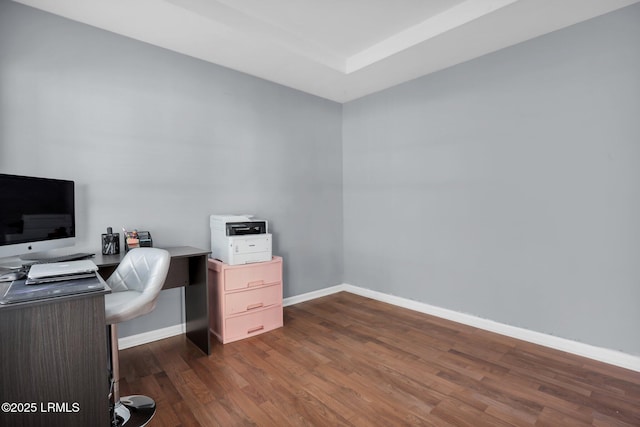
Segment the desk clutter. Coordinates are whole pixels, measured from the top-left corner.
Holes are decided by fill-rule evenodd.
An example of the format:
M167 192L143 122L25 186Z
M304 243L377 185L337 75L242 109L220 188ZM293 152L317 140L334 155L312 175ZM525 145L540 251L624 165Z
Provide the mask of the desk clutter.
M114 255L120 253L120 237L119 233L113 233L112 227L107 227L107 234L102 234L102 255Z
M210 215L211 237L211 254L208 263L208 273L210 316L210 331L224 344L257 335L283 326L282 294L283 296L282 269L283 261L281 257L272 256L272 236L268 231L268 224L266 220L255 218L250 215Z
M128 252L130 249L140 247L153 247L151 235L149 231L139 231L136 229L130 231L123 227L124 243L125 252ZM107 233L101 235L101 239L102 255L116 255L120 253L120 233L113 233L112 227L107 227Z
M104 283L97 275L98 267L90 260L73 261L33 264L26 273L26 277L13 281L4 294L0 296L0 304L8 304L77 294L82 293L100 291L105 289Z
M128 231L123 228L125 245L125 251L129 251L131 249L139 247L153 247L152 239L150 232L146 231L138 231L137 229L132 231Z
M58 262L36 264L32 265L28 270L26 284L39 284L64 281L91 277L95 277L98 268L92 260L78 260L74 261Z

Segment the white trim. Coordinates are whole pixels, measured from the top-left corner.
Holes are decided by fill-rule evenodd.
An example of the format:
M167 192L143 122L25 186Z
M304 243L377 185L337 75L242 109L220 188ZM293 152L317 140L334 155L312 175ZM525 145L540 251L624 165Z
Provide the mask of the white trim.
M118 339L118 346L120 350L144 344L178 335L184 334L186 331L186 326L184 322L180 324L171 326L142 333L124 337Z
M515 3L518 0L495 0L488 2L480 2L472 0L464 1L425 20L415 25L408 27L389 37L347 58L345 62L345 73L349 74L389 58L393 55L435 38L453 30L459 30L463 25L475 20L485 18L495 11Z
M374 299L383 302L417 311L496 333L518 339L592 359L613 365L640 372L640 357L613 350L590 345L555 336L497 322L412 300L351 285L343 285L345 291Z
M287 306L292 305L311 300L329 295L343 291L347 291L347 287L351 285L341 284L334 286L330 287L319 290L306 293L291 297L285 298L283 300L283 306Z
M512 326L416 301L348 284L340 284L334 286L283 299L283 306L289 306L344 291L370 298L397 306L409 309L507 336L551 348L632 370L640 373L640 356L636 356L614 350L594 346L518 327ZM119 340L119 348L123 349L165 338L186 333L185 323L178 325L121 338Z

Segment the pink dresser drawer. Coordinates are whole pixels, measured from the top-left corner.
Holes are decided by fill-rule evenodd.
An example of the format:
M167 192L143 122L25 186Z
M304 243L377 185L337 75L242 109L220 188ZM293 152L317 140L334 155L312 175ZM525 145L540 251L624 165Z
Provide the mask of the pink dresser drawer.
M273 307L246 314L225 319L225 330L224 343L239 340L245 338L284 326L283 325L282 305L278 305Z
M282 288L280 284L277 284L245 291L241 292L231 293L225 295L225 305L226 315L233 315L250 311L282 303Z
M214 259L208 260L208 280L210 303L211 308L209 322L210 331L224 344L266 332L283 326L283 315L282 300L283 286L282 271L283 259L275 255L271 261L265 262L231 266Z
M243 289L274 283L281 282L281 270L282 266L281 262L272 262L259 263L242 266L244 268L233 268L225 269L224 276L225 291Z

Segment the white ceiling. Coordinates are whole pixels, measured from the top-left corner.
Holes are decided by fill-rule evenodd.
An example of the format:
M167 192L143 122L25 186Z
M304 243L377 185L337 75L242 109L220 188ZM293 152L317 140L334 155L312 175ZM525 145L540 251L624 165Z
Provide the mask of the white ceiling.
M346 102L383 89L640 1L636 0L81 0L14 0L21 3L97 27L233 69L338 102Z

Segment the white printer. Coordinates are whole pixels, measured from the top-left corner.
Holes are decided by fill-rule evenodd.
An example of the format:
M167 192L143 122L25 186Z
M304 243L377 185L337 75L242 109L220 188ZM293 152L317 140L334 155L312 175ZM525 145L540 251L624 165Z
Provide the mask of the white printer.
M267 221L255 218L251 215L210 215L211 239L211 257L230 265L237 265L268 261L272 260L272 236L268 232Z

